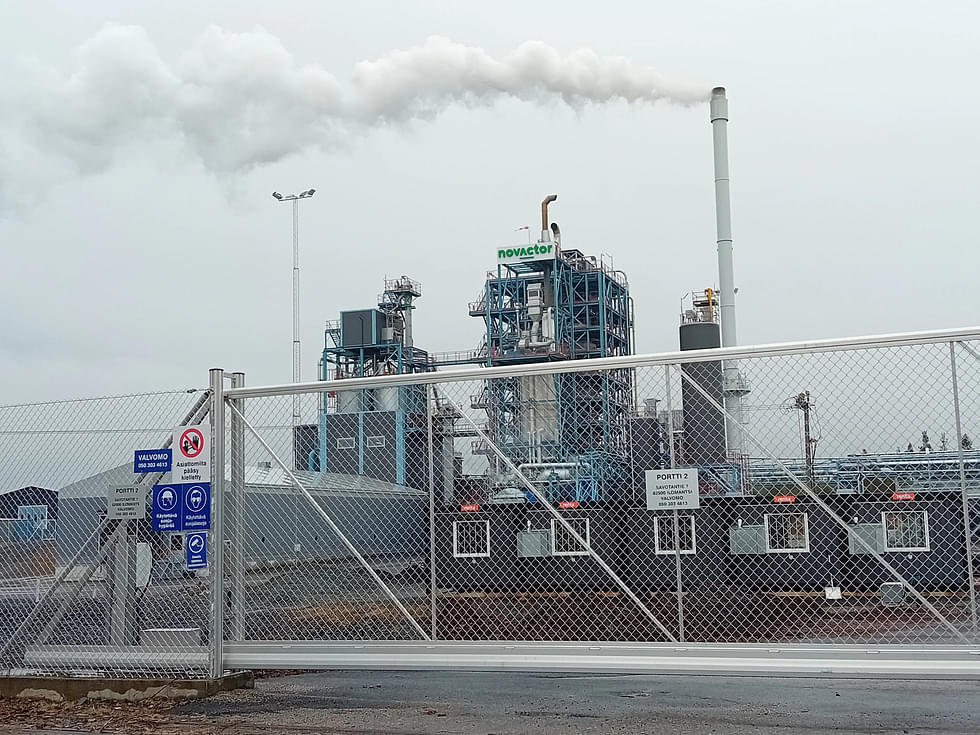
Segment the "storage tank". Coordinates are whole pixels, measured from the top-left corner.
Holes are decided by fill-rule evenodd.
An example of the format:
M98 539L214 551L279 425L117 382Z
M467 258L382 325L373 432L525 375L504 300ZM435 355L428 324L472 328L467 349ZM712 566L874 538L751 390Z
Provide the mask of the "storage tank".
M682 383L683 431L683 443L679 460L681 464L690 466L723 463L726 458L726 444L725 421L723 412L685 379ZM702 295L694 295L694 309L683 312L679 331L680 351L720 348L721 344L720 326L715 322L711 290ZM724 403L722 361L682 363L682 371L702 388L719 407Z

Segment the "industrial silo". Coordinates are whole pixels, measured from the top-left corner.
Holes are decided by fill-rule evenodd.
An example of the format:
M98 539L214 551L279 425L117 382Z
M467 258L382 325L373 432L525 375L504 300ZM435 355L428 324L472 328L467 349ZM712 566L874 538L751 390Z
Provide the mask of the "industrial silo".
M681 366L686 378L682 381L683 433L680 461L683 465L693 466L723 463L726 458L726 439L724 414L720 407L724 405L722 362L716 360L685 363ZM712 290L693 294L693 308L683 311L679 330L680 350L685 351L719 348L721 344L720 328L715 319L715 305ZM702 389L704 394L692 385L692 381Z

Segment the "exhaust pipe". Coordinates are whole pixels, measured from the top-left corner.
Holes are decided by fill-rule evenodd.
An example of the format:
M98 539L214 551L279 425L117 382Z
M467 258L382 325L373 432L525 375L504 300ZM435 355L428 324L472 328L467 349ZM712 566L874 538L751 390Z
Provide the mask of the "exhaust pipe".
M548 208L549 204L557 200L557 194L548 195L542 202L541 207L541 242L547 242L551 240L551 235L549 227Z
M714 173L720 302L720 319L723 347L731 347L737 345L735 310L735 294L733 268L733 248L732 239L727 129L728 119L728 103L725 87L717 87L712 90L710 105L710 118L713 130Z
M723 348L737 345L734 277L727 133L728 115L728 102L725 87L717 87L712 90L710 102L710 119L713 131L714 173L719 283L719 319ZM739 456L745 452L743 433L744 422L743 397L750 391L736 360L726 360L723 364L723 386L725 407L729 417L726 422L727 449Z

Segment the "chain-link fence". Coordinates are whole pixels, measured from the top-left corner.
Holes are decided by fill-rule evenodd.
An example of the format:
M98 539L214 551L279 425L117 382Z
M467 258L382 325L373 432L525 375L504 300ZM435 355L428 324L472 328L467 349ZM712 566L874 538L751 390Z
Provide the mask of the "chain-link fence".
M207 577L185 570L183 537L154 532L148 510L153 485L170 480L169 473L135 473L135 449L166 447L176 424L206 421L210 395L204 390L191 390L0 406L0 670L4 674L94 674L111 671L141 676L204 675L208 666L209 585Z
M314 643L421 643L429 651L461 642L589 642L645 645L771 644L809 647L902 645L914 651L975 649L979 642L974 568L980 535L980 453L972 439L980 419L980 334L962 332L825 343L382 376L298 386L243 388L243 376L212 372L210 389L0 407L0 490L0 663L7 672L201 676L221 672L223 651L249 662L248 651L278 650L277 665L305 667ZM134 450L169 447L175 426L213 425L211 516L206 559L193 571L187 529L158 524L162 491L178 480L172 472L136 472ZM143 512L133 519L114 519L109 497L124 487L133 488Z
M675 359L649 357L573 363L331 382L295 393L288 388L235 392L243 478L239 484L241 544L232 539L229 578L234 590L231 641L309 640L570 641L844 644L964 644L978 641L972 551L978 531L974 505L980 479L980 452L973 449L970 433L979 418L977 341L875 340L852 347L744 350L738 360L720 361L706 350Z

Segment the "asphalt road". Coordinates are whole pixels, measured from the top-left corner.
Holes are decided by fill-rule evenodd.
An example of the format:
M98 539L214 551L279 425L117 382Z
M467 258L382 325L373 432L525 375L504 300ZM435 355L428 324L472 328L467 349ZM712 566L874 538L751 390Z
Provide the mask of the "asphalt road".
M926 735L980 732L980 686L977 682L738 678L657 676L606 676L507 674L333 672L260 680L255 691L233 693L170 708L157 701L151 709L91 705L78 717L54 715L32 725L16 716L0 723L1 733L202 733L288 735L315 733L353 735L413 735L454 733L480 735L583 733L755 735L883 733Z

